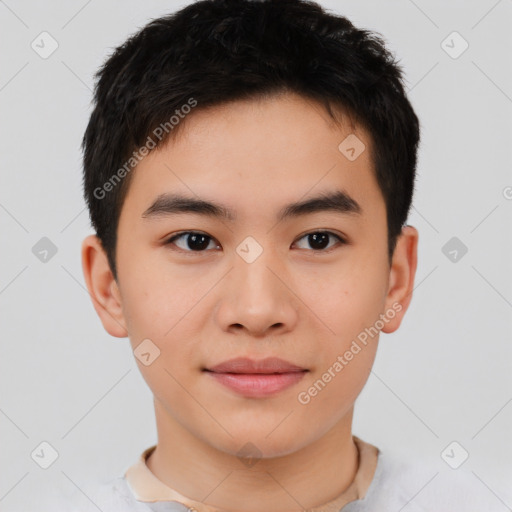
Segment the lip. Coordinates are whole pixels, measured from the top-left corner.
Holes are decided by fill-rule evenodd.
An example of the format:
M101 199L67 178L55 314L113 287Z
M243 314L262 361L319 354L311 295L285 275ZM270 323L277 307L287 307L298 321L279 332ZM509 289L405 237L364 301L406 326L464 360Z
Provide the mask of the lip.
M274 357L270 357L260 360L255 360L244 357L237 358L234 358L207 369L209 371L217 373L257 374L287 373L307 370L306 369L293 364L285 360Z
M283 373L298 372L306 370L306 368L302 368L277 357L268 357L264 359L257 360L246 357L235 357L235 358L205 369L208 371L218 373Z
M204 370L209 375L221 384L246 397L259 398L270 396L280 392L292 386L300 381L308 370L278 358L271 357L258 361L247 358L237 358L226 361L220 364Z

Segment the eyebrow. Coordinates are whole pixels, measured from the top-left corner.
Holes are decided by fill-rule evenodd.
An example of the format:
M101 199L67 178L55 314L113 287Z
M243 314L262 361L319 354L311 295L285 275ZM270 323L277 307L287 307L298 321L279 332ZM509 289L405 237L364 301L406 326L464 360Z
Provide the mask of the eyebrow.
M180 214L189 213L215 218L224 219L232 222L236 220L237 216L235 212L226 206L206 200L175 194L164 193L158 196L151 206L144 211L142 217L148 219ZM344 214L362 214L362 208L352 197L342 190L326 192L309 199L288 204L279 210L277 217L278 222L291 218L321 212L334 212Z

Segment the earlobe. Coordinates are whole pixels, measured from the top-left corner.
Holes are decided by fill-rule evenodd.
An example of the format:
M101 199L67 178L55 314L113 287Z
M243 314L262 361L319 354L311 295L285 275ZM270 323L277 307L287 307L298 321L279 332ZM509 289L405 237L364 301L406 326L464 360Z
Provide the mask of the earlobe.
M382 331L388 333L394 332L400 325L412 298L412 294L414 286L414 281L417 265L418 232L413 226L404 226L397 242L391 263L388 292L386 299L386 312L393 311L393 317L388 320Z
M83 240L81 253L82 257L82 268L87 287L94 307L106 331L113 336L118 337L128 337L122 306L121 299L117 284L110 269L106 254L99 239L96 235L90 235Z

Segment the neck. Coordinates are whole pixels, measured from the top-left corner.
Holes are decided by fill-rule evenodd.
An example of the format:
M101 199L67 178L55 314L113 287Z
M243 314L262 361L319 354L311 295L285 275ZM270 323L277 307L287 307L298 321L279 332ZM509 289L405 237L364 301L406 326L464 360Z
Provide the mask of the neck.
M335 498L347 489L354 479L358 466L358 452L351 433L353 408L329 431L314 442L288 455L260 459L250 467L244 466L236 453L228 453L219 450L195 436L172 417L155 400L158 436L157 447L146 461L148 468L162 482L188 498L225 511L256 512L263 510L272 510L276 512L292 512L317 507Z

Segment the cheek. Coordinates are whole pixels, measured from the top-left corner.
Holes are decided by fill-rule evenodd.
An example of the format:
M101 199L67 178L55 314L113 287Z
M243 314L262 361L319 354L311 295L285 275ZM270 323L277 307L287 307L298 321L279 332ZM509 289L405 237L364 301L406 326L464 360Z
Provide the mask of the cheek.
M168 268L156 265L146 268L134 265L130 268L126 267L126 272L119 278L123 284L122 291L123 308L130 335L137 337L154 337L162 340L170 336L176 331L182 331L188 327L191 321L192 313L195 307L211 286L210 279L185 279L182 275L175 273L170 273Z
M308 277L302 284L302 292L307 299L307 303L321 322L314 318L314 322L323 326L323 334L317 337L316 365L307 385L300 390L306 391L305 400L311 398L311 402L319 414L327 410L341 411L357 397L367 380L375 358L380 330L374 327L385 307L385 300L387 280L387 266L381 260L373 255L371 250L365 255L358 254L352 261L345 261L336 268L327 269L325 276L318 272ZM322 395L318 400L313 397ZM312 395L306 390L311 389Z
M325 289L326 295L311 302L318 316L328 328L324 329L325 334L317 337L317 350L315 354L316 363L308 382L301 387L303 402L297 397L300 404L309 403L308 407L318 415L329 414L329 411L337 411L341 418L355 400L363 388L369 376L376 354L380 332L375 327L384 304L384 296L380 286L373 286L377 281L371 281L370 276L352 272L347 279L329 283L329 289Z
M150 271L130 273L123 291L123 307L131 345L141 373L151 389L173 389L178 393L179 387L174 388L176 384L169 373L176 377L182 383L188 378L184 361L189 361L192 366L199 366L196 343L200 336L198 332L201 325L197 320L197 315L200 311L201 299L211 287L211 283L198 280L194 283L175 276L152 275ZM154 352L159 355L148 367L136 355L143 350L143 343L147 344L150 353Z
M361 258L356 262L345 261L341 264L309 273L302 279L295 284L300 291L300 296L304 298L304 302L325 327L325 333L343 342L356 335L366 327L373 325L378 318L385 304L387 280L387 271L380 261L372 261L368 258Z
M189 361L190 365L197 366L194 341L198 336L193 331L195 325L191 311L197 302L193 293L185 298L178 287L168 288L164 283L143 279L132 281L134 294L126 294L124 306L130 342L137 364L143 378L156 397L166 403L172 396L174 401L185 400L184 391L178 383L184 383L191 377L188 373L191 369L184 362Z

